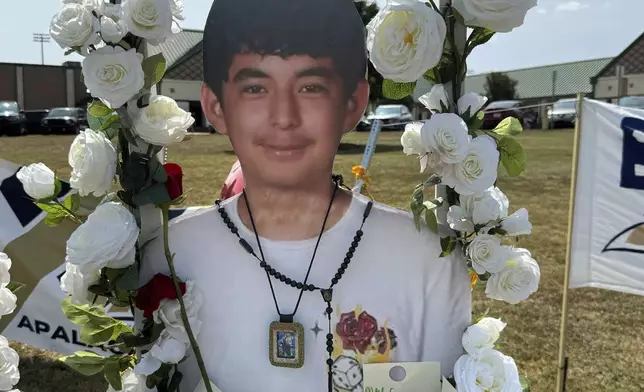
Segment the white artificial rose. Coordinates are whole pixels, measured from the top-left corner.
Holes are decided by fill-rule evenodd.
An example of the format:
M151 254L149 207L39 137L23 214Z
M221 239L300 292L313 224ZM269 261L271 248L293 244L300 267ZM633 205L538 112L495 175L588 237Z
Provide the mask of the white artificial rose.
M0 390L9 390L17 384L20 378L20 375L18 367L19 361L19 356L17 352L9 346L9 342L4 336L0 336Z
M531 234L532 230L532 225L529 220L528 210L522 207L510 216L504 219L501 223L501 228L506 231L506 234L510 236L527 235Z
M468 153L470 141L467 125L458 115L451 113L439 113L431 116L424 124L421 130L421 140L424 147L431 151L436 152L442 162L446 164L455 164L460 162L465 158Z
M420 155L425 154L426 150L423 146L421 140L421 129L424 123L420 122L415 122L406 124L405 129L401 137L401 144L403 148L403 153L407 155Z
M55 173L43 163L35 163L28 166L24 166L18 171L17 176L18 180L22 183L24 189L27 194L34 199L39 200L53 197L55 192Z
M501 245L499 238L492 235L482 234L475 237L468 245L466 251L466 255L472 262L472 266L478 274L483 274L487 272L494 273L501 271L504 267L508 259L508 248Z
M173 0L127 0L123 6L124 12L124 19L130 32L139 37L146 39L148 43L155 46L165 42L168 37L172 35L173 13Z
M65 4L61 11L52 18L49 31L51 36L63 49L72 48L81 48L84 53L90 45L95 45L100 42L100 38L98 34L99 26L98 20L84 4Z
M435 113L439 113L443 112L443 107L449 108L449 98L443 84L435 84L429 92L419 97L418 101L422 104L429 110Z
M93 193L96 196L101 196L107 193L111 186L116 172L117 160L117 155L115 147L110 140L105 137L103 133L94 131L89 129L80 132L73 141L68 154L68 162L72 169L70 184L71 187L78 190L80 196L86 196Z
M0 252L0 288L7 287L11 280L10 275L10 270L12 265L12 261L6 253Z
M367 48L369 52L371 61L376 69L384 78L399 82L415 82L428 70L437 65L441 59L447 30L446 25L441 15L423 3L416 0L397 0L387 3L367 25Z
M449 207L447 215L447 221L450 228L454 230L463 232L468 233L474 232L474 225L471 220L466 211L460 206L453 205Z
M469 109L469 113L470 117L474 115L477 112L484 106L488 99L487 97L480 95L476 93L471 92L465 94L458 99L457 104L458 111L460 115L464 115Z
M95 295L88 290L90 286L100 282L100 270L93 270L89 269L82 273L80 266L68 262L66 265L66 271L60 280L60 286L62 290L71 296L71 302L74 304L91 304Z
M483 135L475 138L469 142L469 149L464 159L458 163L447 165L443 173L443 184L452 187L459 195L471 195L483 191L493 185L497 177L497 169L499 161L499 154L496 143L490 136Z
M107 202L98 206L88 217L86 221L73 232L67 242L66 251L66 261L80 267L81 272L95 271L104 267L123 268L133 264L135 260L135 245L139 235L139 229L134 216L128 209L118 202Z
M522 390L517 367L513 359L494 349L481 350L478 355L474 356L466 354L461 356L455 364L454 371L454 376L457 386L458 392L521 392Z
M137 374L146 376L151 374L158 370L162 363L173 364L179 363L186 355L188 345L175 339L164 329L156 342L149 351L141 356L141 360L134 368L134 370Z
M509 204L508 198L498 187L492 186L484 191L471 195L463 195L459 197L460 204L465 210L468 216L475 225L486 225L491 222L495 222L499 219L507 217Z
M526 15L529 10L537 5L537 0L453 0L452 5L463 17L467 26L477 26L486 28L496 32L509 32L523 24Z
M89 54L82 62L82 71L85 83L92 96L99 98L108 106L113 109L119 108L138 93L144 87L145 77L142 67L143 55L137 52L134 48L127 50L119 46L105 46Z
M15 310L16 306L17 298L15 294L12 291L5 287L1 287L0 290L0 316L11 314Z
M184 139L189 129L195 121L191 114L181 109L173 99L162 95L157 95L150 98L149 104L143 108L139 108L134 101L128 105L128 111L133 121L134 128L134 132L138 135L145 141L151 144L159 146L166 146L180 142Z
M129 369L121 376L122 382L122 388L119 392L157 392L157 388L155 387L151 389L146 387L146 377L142 375L138 375L133 369ZM116 390L109 386L106 392L116 392Z
M475 324L467 328L467 329L462 338L462 343L467 353L473 356L477 355L486 349L493 349L495 342L500 338L500 332L505 328L506 323L502 322L501 320L489 317L485 317Z
M179 301L175 299L173 300L164 299L161 302L158 309L153 312L153 318L155 323L164 323L165 329L171 337L181 342L188 344L190 343L189 338L181 317ZM203 297L192 281L186 282L186 291L184 294L183 299L190 326L195 336L199 335L202 323L199 318L199 311L203 303Z
M178 20L184 20L185 18L183 14L184 8L183 0L171 0L171 9L173 17Z
M106 42L115 44L119 43L122 39L127 33L127 27L123 20L116 20L110 17L103 16L100 21L100 29L102 38Z
M485 294L491 299L502 300L511 304L516 304L526 299L532 294L537 291L540 279L540 269L538 264L532 257L528 250L521 248L510 250L508 260L503 269L499 272L492 274L487 282Z

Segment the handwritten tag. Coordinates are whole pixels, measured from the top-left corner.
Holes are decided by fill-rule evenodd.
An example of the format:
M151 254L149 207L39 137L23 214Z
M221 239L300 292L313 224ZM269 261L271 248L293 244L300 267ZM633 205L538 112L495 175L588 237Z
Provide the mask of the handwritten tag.
M441 392L441 385L440 362L426 362L414 363L410 362L408 363L397 363L363 364L364 392Z

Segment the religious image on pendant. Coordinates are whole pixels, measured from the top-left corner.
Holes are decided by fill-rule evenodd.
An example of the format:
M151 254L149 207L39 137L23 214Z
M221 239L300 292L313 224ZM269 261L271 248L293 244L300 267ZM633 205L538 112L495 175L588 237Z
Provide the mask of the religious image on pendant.
M277 357L281 359L294 359L296 356L296 350L297 336L294 332L290 331L276 331L277 337Z
M282 323L276 322L271 324L270 333L270 359L272 364L276 366L291 367L301 367L303 363L304 355L303 329L301 325L296 323Z

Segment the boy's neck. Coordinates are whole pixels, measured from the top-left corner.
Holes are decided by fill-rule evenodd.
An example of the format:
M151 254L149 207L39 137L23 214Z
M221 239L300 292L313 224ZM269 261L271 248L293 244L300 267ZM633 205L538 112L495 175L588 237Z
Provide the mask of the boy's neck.
M319 235L331 198L335 184L330 180L314 187L284 190L255 185L246 181L246 192L239 197L237 209L241 220L249 230L254 231L244 197L248 197L248 200L258 234L262 237L279 241L295 241L315 238ZM336 193L325 227L325 232L335 225L345 214L350 204L352 196L350 193L339 188Z

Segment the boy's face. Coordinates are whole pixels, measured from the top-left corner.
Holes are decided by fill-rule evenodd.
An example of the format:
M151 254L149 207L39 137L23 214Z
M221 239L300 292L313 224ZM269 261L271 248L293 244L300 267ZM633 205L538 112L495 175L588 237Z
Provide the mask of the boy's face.
M219 132L228 135L244 170L245 178L280 187L297 187L331 173L334 157L342 136L357 124L365 110L369 92L366 80L361 81L356 89L350 96L345 92L343 81L334 69L332 60L328 58L317 59L304 55L296 55L285 58L271 55L239 54L234 57L229 69L228 80L224 84L221 100L205 85L202 90L202 105L209 120Z

